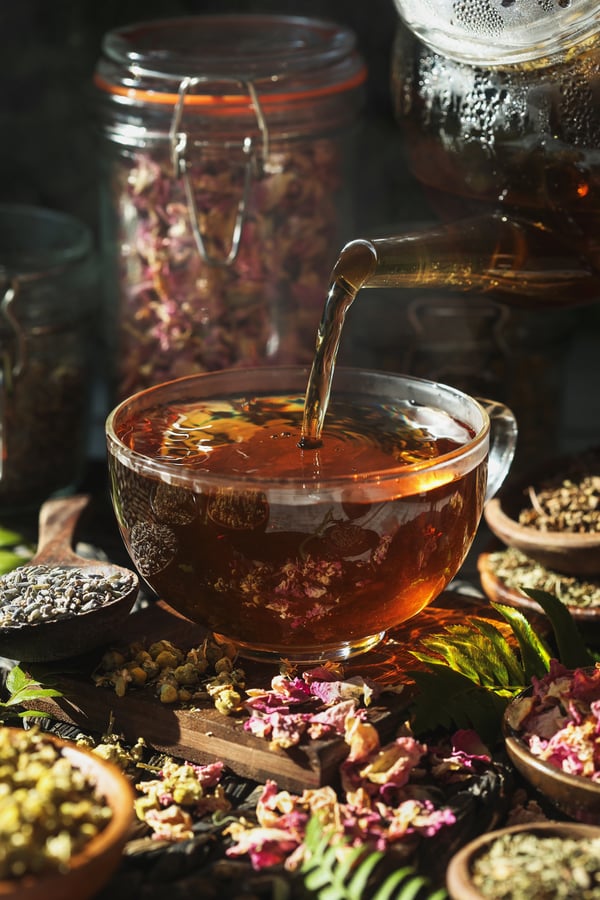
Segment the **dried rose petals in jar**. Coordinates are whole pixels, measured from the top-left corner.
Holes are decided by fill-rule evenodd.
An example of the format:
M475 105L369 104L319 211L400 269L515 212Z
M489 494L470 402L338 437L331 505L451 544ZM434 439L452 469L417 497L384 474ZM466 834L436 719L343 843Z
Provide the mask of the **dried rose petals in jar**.
M136 24L107 33L95 77L103 133L107 140L107 193L103 226L107 296L112 309L108 324L116 353L114 393L119 400L144 387L194 372L248 365L310 362L331 268L342 245L351 234L352 134L360 116L366 70L349 29L323 20L270 15L208 15Z

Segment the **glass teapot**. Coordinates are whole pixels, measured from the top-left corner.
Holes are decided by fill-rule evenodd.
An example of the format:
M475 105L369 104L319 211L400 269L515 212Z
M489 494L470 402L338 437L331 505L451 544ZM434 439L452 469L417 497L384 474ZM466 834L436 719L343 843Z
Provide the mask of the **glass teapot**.
M492 294L500 301L515 306L569 306L600 298L600 4L595 0L395 0L401 18L392 60L392 91L397 118L403 130L410 164L441 224L429 232L351 243L342 251L334 276L355 291L362 286L446 287Z
M440 221L431 228L406 234L350 241L342 250L334 268L317 340L317 350L308 392L306 435L319 434L345 314L361 287L381 287L454 290L483 295L512 308L567 308L600 300L600 4L595 0L395 0L401 18L392 60L392 91L396 115L403 129L410 165Z

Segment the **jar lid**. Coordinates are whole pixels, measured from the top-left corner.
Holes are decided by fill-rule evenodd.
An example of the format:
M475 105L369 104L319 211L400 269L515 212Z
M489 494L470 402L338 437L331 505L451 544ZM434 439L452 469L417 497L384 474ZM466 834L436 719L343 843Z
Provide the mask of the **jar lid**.
M361 86L366 78L366 66L357 50L354 33L338 23L302 17L254 14L193 16L137 23L110 31L103 40L102 55L95 72L95 84L101 90L117 96L123 103L176 105L182 82L188 80L184 101L186 106L204 107L203 112L217 112L219 107L248 107L253 102L249 84L264 107L304 103Z
M92 248L92 236L86 225L68 214L50 209L17 203L0 203L0 280L26 276L44 276L64 269L88 256Z
M43 324L59 324L66 321L75 322L87 316L94 302L92 287L95 276L93 258L93 240L91 231L85 224L67 213L21 203L0 203L0 336L4 340L7 331L19 334L22 326L28 328Z

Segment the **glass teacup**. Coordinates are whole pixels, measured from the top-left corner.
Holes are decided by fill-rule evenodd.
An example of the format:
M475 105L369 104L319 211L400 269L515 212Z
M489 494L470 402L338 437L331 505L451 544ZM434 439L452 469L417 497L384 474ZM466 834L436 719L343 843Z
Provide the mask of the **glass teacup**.
M516 425L512 412L500 404L475 399L452 387L403 375L347 369L337 370L319 449L299 448L307 369L263 367L194 375L147 389L122 402L109 415L106 426L112 498L119 527L132 561L151 588L172 608L237 646L240 655L261 660L285 659L300 665L347 658L374 647L388 631L418 613L442 592L459 569L474 539L486 497L494 493L507 473L515 449ZM495 421L490 449L490 417Z

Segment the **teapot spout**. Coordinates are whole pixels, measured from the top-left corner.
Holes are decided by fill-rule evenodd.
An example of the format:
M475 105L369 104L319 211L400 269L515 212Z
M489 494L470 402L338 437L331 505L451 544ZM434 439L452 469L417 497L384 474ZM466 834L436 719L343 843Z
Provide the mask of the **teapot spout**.
M403 235L352 241L343 248L333 271L333 280L354 294L362 287L438 288L492 295L498 301L523 307L571 306L597 300L600 295L600 277L593 267L582 257L566 233L558 233L540 223L514 218L499 213L491 216L472 218Z

